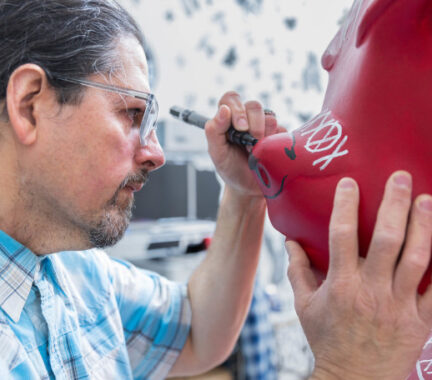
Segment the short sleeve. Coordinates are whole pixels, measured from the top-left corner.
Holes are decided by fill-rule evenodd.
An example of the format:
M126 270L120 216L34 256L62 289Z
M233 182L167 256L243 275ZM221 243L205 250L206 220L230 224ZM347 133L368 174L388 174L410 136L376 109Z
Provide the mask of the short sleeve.
M126 343L134 378L144 379L161 379L166 377L177 359L188 337L191 321L191 310L188 298L186 285L175 283L155 273L138 268L129 263L117 259L109 258L109 274L117 301L123 325Z

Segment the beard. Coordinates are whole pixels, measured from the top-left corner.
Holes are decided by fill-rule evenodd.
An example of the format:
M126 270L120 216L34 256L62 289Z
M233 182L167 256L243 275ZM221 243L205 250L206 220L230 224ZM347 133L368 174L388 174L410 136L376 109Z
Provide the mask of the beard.
M148 179L148 172L144 170L140 173L128 176L120 185L113 197L108 201L104 209L102 217L94 224L88 227L86 232L90 243L92 247L103 248L111 246L117 243L123 236L130 222L132 215L132 211L134 207L134 198L121 202L119 198L121 190L132 184L145 184Z

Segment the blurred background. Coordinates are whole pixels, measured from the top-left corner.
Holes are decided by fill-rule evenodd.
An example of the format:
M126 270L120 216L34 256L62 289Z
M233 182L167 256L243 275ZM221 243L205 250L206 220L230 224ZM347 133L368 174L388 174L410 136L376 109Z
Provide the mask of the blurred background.
M227 90L235 90L246 100L258 100L266 107L275 111L280 124L290 130L299 126L320 111L327 83L327 75L320 65L321 56L352 5L352 0L118 0L122 5L131 12L145 33L151 86L159 101L160 109L158 136L166 154L167 165L151 175L149 183L137 195L133 221L123 240L108 251L111 255L129 260L140 266L156 271L175 281L185 281L204 256L212 236L222 184L215 173L208 155L203 131L175 120L169 114L169 108L174 105L193 109L204 115L212 116L216 113L218 100ZM221 380L227 379L250 380L266 379L295 380L306 379L313 366L313 358L294 311L292 292L286 277L287 261L284 246L284 238L267 222L261 257L251 308L235 350L224 365L196 379Z

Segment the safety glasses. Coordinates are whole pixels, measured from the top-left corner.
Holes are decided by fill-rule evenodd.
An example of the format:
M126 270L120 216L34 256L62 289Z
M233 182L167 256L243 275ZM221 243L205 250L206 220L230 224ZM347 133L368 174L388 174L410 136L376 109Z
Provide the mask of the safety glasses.
M157 129L157 120L159 107L154 94L134 90L125 88L108 85L86 80L60 77L56 77L56 79L89 87L100 89L111 92L124 95L131 96L137 99L144 100L146 104L144 112L138 112L134 114L134 125L140 128L140 142L142 146L147 145L152 131Z

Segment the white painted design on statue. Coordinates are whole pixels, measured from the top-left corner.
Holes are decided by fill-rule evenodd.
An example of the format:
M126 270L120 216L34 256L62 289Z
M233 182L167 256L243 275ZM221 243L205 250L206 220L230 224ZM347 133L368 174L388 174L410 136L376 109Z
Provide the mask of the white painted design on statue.
M427 346L432 344L432 335L424 345L423 348L424 350Z
M419 380L425 380L423 374L429 375L432 374L432 360L428 359L430 360L421 360L417 361L416 367L418 378L419 376ZM423 364L426 364L423 368L422 367Z
M313 154L331 151L330 153L317 159L313 162L313 167L321 163L320 170L324 170L335 158L347 155L349 153L348 149L342 150L343 147L348 139L347 135L343 136L343 128L339 121L331 117L331 111L324 111L306 124L305 126L301 128L301 136L310 135L305 145L306 150ZM311 127L320 120L319 124L311 129Z

